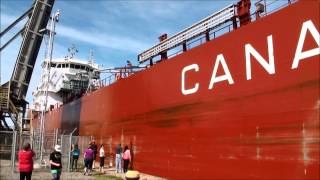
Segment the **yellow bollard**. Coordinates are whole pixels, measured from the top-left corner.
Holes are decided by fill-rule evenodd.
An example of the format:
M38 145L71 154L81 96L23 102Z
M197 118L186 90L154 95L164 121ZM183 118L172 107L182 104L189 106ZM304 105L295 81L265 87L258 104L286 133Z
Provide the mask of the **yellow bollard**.
M130 170L126 172L125 177L126 180L139 180L140 176L139 172L138 171L134 171Z

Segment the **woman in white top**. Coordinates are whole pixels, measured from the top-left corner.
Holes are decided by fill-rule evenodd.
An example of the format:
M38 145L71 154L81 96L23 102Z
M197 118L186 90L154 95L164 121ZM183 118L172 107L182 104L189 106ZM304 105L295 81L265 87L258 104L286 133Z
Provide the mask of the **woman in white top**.
M99 152L100 162L100 170L99 168L100 172L103 171L104 163L105 155L104 146L105 145L101 144Z

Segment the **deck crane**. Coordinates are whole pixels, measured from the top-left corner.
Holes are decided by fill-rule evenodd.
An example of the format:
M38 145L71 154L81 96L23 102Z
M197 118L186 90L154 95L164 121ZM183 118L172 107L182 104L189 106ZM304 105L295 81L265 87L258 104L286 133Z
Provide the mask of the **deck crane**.
M6 121L6 118L10 118L14 124L14 128L17 130L21 130L23 125L22 118L24 114L28 103L25 99L34 67L36 60L43 38L47 24L49 20L50 16L55 0L35 0L31 8L26 11L26 12L10 25L0 33L0 37L2 38L4 34L17 24L21 20L28 16L29 18L24 28L15 35L6 43L1 47L0 51L1 51L20 34L22 34L23 38L12 75L9 81L1 85L0 92L0 129L10 129Z

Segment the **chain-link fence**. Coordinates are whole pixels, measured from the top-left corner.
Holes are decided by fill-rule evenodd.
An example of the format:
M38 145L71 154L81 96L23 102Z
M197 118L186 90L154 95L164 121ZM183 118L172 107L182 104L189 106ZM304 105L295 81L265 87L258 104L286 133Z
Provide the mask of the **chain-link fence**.
M18 173L18 153L22 148L25 143L30 143L33 151L35 152L34 163L39 168L50 169L49 160L50 153L54 151L54 146L58 144L61 146L62 161L63 171L69 171L71 167L71 157L72 145L78 145L81 154L82 154L87 147L92 138L93 137L87 136L74 136L71 134L59 134L59 131L57 129L51 132L46 132L43 137L43 145L41 145L41 139L39 131L35 130L29 133L24 132L20 133L16 131L0 131L0 168L5 166L10 167L12 173ZM84 168L83 157L80 155L78 162L78 169Z
M1 161L0 165L2 166L6 166L13 167L16 165L14 164L16 156L15 155L15 151L17 143L17 132L13 131L0 131L0 159ZM12 171L10 172L12 173L14 172L14 168L11 168Z

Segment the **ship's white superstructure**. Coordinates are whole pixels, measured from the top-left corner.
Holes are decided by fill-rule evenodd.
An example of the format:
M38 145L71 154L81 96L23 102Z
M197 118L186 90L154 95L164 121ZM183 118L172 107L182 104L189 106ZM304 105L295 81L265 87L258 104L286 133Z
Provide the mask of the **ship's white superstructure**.
M42 64L42 72L40 82L35 91L33 91L34 100L33 103L33 108L35 111L39 111L43 110L46 98L46 90L48 95L47 98L47 105L46 110L59 106L66 102L70 101L80 96L88 90L94 88L98 88L100 80L99 66L91 60L87 61L83 61L78 59L73 58L73 56L66 57L59 59L53 59L49 64L49 60L45 60ZM48 78L48 74L50 74L50 78Z

